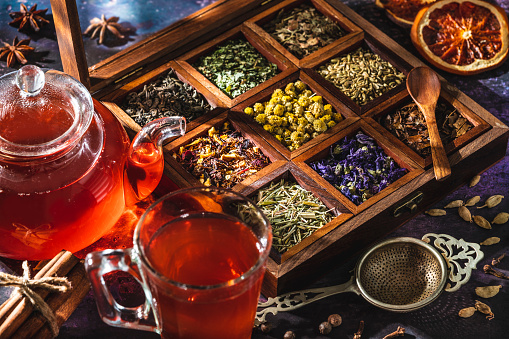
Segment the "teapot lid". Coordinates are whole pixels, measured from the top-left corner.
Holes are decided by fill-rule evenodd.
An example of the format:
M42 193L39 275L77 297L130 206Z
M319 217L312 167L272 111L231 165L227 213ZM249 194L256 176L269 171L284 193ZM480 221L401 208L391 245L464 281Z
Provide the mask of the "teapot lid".
M44 157L53 154L57 154L66 149L70 149L81 137L88 128L92 119L94 111L92 97L86 88L78 81L65 73L53 70L45 72L33 65L27 65L18 70L0 77L0 156L14 159L22 158Z

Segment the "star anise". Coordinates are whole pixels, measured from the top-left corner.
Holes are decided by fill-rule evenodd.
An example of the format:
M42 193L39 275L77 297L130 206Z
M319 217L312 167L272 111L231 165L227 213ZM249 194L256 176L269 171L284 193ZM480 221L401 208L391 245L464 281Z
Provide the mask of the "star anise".
M37 4L34 4L29 11L24 4L20 4L20 12L13 12L9 13L9 14L13 20L8 24L12 26L17 27L19 32L25 28L29 29L30 28L37 32L38 32L43 25L50 22L44 18L44 16L48 9L37 10Z
M28 53L34 50L34 48L27 45L30 43L30 39L26 39L19 41L17 37L15 37L12 46L4 42L4 47L0 47L0 60L7 60L7 67L12 67L17 62L24 65L27 61L24 54Z
M121 33L123 29L121 25L118 23L119 17L111 17L108 19L106 19L104 13L99 20L99 18L93 18L90 22L90 26L85 30L84 35L91 34L90 38L93 39L99 34L99 44L103 43L107 31L108 31L114 34L117 38L122 39L125 37Z

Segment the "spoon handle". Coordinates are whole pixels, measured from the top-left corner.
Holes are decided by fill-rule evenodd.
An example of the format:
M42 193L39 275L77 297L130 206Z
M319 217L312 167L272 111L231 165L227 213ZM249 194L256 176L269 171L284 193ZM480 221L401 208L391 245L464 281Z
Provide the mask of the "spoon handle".
M436 121L435 114L435 106L423 105L418 105L425 117L426 122L428 130L430 140L434 171L436 180L440 181L444 180L451 175L451 170L449 162L442 142L440 137L439 132Z

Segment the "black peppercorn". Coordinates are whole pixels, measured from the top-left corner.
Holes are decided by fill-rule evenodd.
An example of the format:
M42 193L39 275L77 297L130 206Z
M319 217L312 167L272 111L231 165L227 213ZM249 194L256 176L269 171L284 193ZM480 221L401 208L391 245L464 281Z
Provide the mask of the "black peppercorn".
M284 335L283 339L295 339L296 337L295 333L292 331L287 331Z
M272 328L272 324L269 322L265 322L260 325L260 330L264 333L269 333Z
M320 334L324 334L325 335L329 334L332 330L332 325L328 322L322 322L319 326L319 330Z
M328 318L328 322L334 327L341 325L342 321L342 319L340 315L338 314L331 314Z

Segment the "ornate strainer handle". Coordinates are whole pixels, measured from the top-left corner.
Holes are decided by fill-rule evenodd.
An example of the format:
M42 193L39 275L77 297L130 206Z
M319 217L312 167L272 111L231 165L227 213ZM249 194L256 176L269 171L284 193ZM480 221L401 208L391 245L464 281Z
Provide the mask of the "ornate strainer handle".
M456 291L463 285L469 281L473 269L475 269L478 262L483 259L484 254L480 249L480 245L476 243L467 242L462 239L458 240L450 235L444 234L440 234L428 233L422 237L422 240L431 244L440 251L442 255L446 260L449 271L448 277L449 281L445 287L445 291L450 292Z

